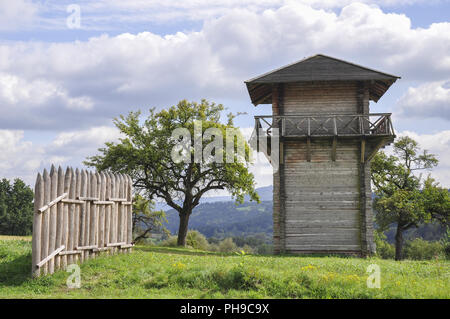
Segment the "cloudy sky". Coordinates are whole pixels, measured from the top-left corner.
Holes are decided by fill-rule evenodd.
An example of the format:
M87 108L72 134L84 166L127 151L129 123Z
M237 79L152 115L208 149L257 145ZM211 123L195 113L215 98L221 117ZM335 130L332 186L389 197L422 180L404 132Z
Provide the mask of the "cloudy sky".
M251 104L243 81L278 67L318 53L329 55L403 77L390 88L378 103L371 103L371 112L392 112L397 135L407 134L418 140L421 146L438 155L441 164L432 174L445 186L450 187L450 0L391 0L354 2L345 0L182 0L164 1L142 0L62 1L0 0L0 177L20 177L32 186L36 172L53 163L78 167L85 158L94 154L104 142L117 139L118 134L112 124L112 118L132 110L167 107L182 99L197 100L206 98L225 105L233 112L246 111L248 115L238 117L236 123L248 133L253 123L252 115L270 113L270 106L262 105L256 108ZM254 169L259 186L271 184L271 173L265 165Z

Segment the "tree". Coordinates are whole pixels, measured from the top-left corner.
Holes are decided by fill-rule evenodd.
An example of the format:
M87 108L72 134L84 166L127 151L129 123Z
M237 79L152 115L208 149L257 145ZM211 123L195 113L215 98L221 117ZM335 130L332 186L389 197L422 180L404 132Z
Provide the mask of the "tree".
M403 231L437 219L443 221L448 220L449 210L449 199L447 190L443 191L429 175L424 181L419 171L432 168L438 164L436 157L425 150L421 152L416 141L407 136L399 139L393 146L394 155L387 156L384 152L379 152L374 158L371 165L371 176L375 191L375 197L376 221L381 230L386 230L391 224L396 224L395 247L395 259L399 261L402 257L403 241Z
M148 237L149 233L153 231L161 232L170 234L164 226L164 223L167 222L164 211L154 211L154 203L138 194L134 196L133 207L133 229L134 237L133 242L138 242L138 241Z
M425 180L423 189L422 191L424 199L424 206L427 211L431 214L432 219L438 221L443 227L450 228L450 197L449 190L444 188L439 187L439 184L432 178L430 177Z
M223 105L213 103L203 100L199 103L182 100L177 105L158 112L151 108L149 117L140 123L140 112L130 112L127 117L121 116L113 121L124 136L119 143L106 143L106 147L99 149L101 154L88 158L85 164L104 170L126 173L133 177L133 184L136 189L145 191L148 199L163 198L168 205L177 211L180 219L177 244L185 247L189 218L193 209L200 203L200 199L209 191L218 190L228 190L237 202L242 202L247 193L252 200L260 201L255 189L254 177L248 170L248 160L250 153L250 148L233 124L233 116L229 115L227 124L220 123L221 113L224 109ZM231 145L231 151L223 149L224 136L227 145ZM233 129L234 135L227 135Z
M20 179L14 179L13 185L5 178L0 181L0 234L21 236L26 235L30 235L32 231L33 213L33 190Z

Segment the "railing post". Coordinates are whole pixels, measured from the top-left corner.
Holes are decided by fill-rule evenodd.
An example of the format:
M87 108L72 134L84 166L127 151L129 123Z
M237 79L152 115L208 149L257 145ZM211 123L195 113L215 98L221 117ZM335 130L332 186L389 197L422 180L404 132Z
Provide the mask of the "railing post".
M395 133L392 123L390 113L388 116L388 119L390 127L390 134L395 135Z
M309 137L311 134L310 129L311 131L310 124L310 118L308 115L307 120L307 125L308 123L307 130L307 136Z
M386 134L389 134L391 122L390 123L390 118L389 118L386 116L385 116L387 124L386 122Z
M310 137L319 130L325 130L323 135L334 136L338 136L341 134L355 136L382 135L394 135L394 130L389 113L375 113L371 114L329 114L316 117L312 115L295 114L286 116L285 115L255 116L255 127L257 130L257 137L260 137L259 128L262 128L262 122L269 127L263 131L270 137L272 127L279 127L280 136L285 136L291 134L290 136L305 136ZM337 126L337 121L343 121L342 117L351 121L345 121L342 127ZM371 117L378 117L372 124ZM326 127L326 124L332 119L332 124ZM286 127L287 123L294 125L290 128ZM312 121L316 122L312 128ZM383 125L388 126L383 129ZM319 118L318 122L315 118ZM321 131L317 135L321 135ZM258 143L257 147L261 146Z
M259 126L259 122L258 118L255 117L255 122L256 138L256 151L259 152Z
M334 131L334 135L337 136L337 126L336 119L336 115L334 115L333 118Z
M364 135L364 129L362 120L362 116L360 115L358 115L360 132L361 135Z

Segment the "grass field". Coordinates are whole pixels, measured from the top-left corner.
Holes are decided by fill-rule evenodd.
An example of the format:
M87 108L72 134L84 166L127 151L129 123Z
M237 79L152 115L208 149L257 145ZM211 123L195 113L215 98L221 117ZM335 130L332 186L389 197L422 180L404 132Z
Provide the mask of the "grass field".
M4 235L0 235L0 241L9 240L18 240L31 241L32 239L32 237L30 236L14 236Z
M36 279L30 279L31 251L31 242L26 240L6 240L0 240L0 298L450 298L450 262L441 260L431 261L407 261L397 262L388 260L335 257L319 257L228 255L184 249L144 246L136 247L133 253L112 256L104 256L89 261L81 265L81 289L67 289L66 280L70 274L63 271ZM371 264L378 264L381 270L381 289L369 289L366 285L367 276L366 269Z

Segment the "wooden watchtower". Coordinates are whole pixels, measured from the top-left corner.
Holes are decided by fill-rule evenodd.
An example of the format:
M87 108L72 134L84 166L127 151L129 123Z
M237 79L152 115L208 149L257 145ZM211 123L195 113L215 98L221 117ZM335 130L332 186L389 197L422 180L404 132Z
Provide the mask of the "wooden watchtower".
M270 160L271 155L279 156L279 169L274 173L273 192L274 253L343 253L365 255L375 252L373 237L372 202L370 176L370 161L377 151L394 140L395 136L389 113L369 113L369 100L377 102L399 77L374 70L324 55L319 54L254 78L245 82L253 105L272 104L272 115L255 116L255 130L252 138L268 140L267 147L261 149ZM276 127L279 133L279 152L271 154L272 135Z

